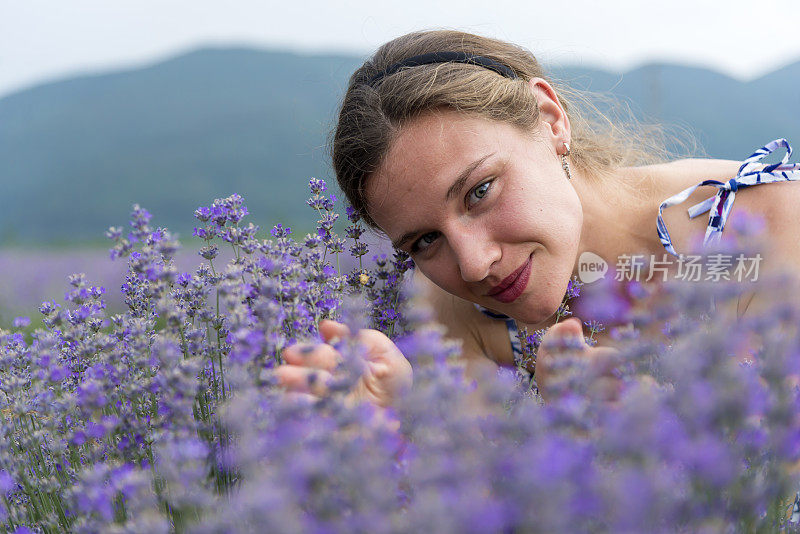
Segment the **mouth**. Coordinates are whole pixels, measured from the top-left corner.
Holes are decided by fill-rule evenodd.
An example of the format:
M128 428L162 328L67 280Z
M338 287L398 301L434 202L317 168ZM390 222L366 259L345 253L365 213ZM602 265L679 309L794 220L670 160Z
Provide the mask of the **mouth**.
M532 253L523 265L518 268L501 282L501 283L490 290L487 295L503 303L509 303L515 300L520 296L527 286L530 277L532 256Z

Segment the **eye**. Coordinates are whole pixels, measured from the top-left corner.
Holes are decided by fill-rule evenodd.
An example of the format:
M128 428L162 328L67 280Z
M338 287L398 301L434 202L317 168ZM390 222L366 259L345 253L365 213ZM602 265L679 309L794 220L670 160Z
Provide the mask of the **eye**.
M491 188L492 180L489 180L478 185L470 191L467 201L468 205L472 205L478 202L486 196Z
M438 236L438 232L430 232L423 235L417 240L412 244L411 249L412 254L428 248L435 240Z

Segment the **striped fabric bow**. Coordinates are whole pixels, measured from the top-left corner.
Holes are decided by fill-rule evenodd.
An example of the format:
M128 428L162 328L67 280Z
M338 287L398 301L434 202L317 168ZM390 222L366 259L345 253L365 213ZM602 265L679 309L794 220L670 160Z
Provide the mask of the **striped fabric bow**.
M662 202L659 208L657 227L659 238L667 251L676 256L680 256L675 250L663 219L663 209L683 202L700 186L712 185L718 189L715 195L689 208L687 213L691 219L710 210L709 221L703 241L704 246L718 242L733 204L737 190L771 182L800 180L800 163L787 163L793 151L787 140L780 138L769 143L755 152L743 162L736 176L727 182L721 182L714 180L706 180L682 191ZM763 169L745 172L746 169L780 147L785 147L787 151L781 162L765 166Z

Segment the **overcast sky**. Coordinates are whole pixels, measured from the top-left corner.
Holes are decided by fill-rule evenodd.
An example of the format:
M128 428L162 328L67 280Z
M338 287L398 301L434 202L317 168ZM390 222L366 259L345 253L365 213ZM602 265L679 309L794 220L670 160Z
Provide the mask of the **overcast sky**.
M144 64L203 45L246 45L314 52L346 52L364 55L392 37L417 29L440 27L457 28L512 41L530 48L542 61L600 66L620 71L654 60L709 67L746 81L800 59L800 1L796 0L601 0L542 1L538 0L299 0L281 2L249 0L0 0L0 96L42 81L74 74Z

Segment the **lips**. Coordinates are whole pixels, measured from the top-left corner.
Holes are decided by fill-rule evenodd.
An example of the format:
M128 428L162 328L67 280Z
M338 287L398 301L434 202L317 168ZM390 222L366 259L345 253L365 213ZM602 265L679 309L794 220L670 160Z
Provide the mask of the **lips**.
M527 286L530 276L532 255L528 257L525 263L518 268L502 281L501 283L490 290L487 295L501 302L506 303L512 302L520 296Z

